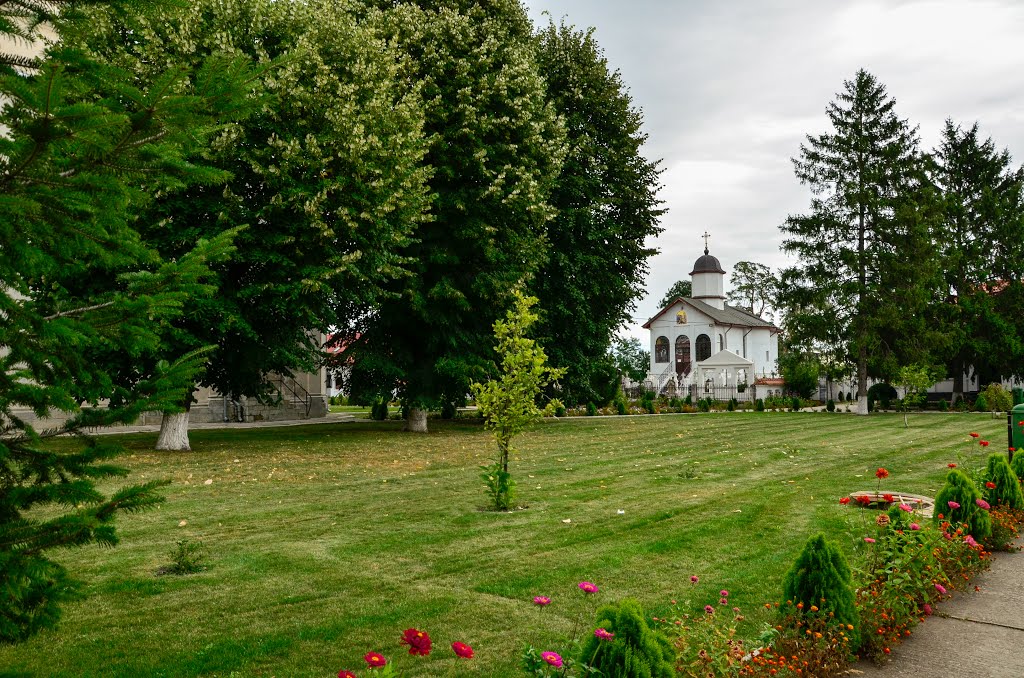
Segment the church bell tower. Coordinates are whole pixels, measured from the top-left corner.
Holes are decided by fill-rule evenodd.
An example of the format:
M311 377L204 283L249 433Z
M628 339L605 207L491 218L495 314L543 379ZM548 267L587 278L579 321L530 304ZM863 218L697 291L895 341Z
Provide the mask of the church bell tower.
M708 243L709 235L706 231L703 237L705 241L704 255L697 259L690 274L692 282L692 298L700 300L718 309L724 309L725 302L724 285L725 272L717 258L709 254Z

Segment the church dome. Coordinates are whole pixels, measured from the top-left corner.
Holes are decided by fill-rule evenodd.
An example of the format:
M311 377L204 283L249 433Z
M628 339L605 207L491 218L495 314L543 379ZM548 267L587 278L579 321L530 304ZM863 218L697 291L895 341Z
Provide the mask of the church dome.
M690 275L705 273L716 273L723 274L727 273L723 269L719 261L716 257L710 255L705 248L704 255L697 259L691 272Z

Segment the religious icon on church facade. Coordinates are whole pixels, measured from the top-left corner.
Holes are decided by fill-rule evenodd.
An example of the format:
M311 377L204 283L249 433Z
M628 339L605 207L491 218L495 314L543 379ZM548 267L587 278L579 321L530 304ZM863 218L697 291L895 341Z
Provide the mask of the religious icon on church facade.
M680 310L676 315L676 320L677 324L687 324L687 315L685 310Z
M655 363L665 363L669 362L669 342L667 338L663 336L657 338L655 345Z

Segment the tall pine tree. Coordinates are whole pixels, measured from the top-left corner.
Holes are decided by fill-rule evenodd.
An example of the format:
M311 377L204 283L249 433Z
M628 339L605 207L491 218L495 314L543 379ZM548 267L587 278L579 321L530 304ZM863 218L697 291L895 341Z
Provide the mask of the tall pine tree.
M1005 377L1020 376L1024 359L1024 336L1020 320L1021 278L1024 267L1020 266L1024 237L1024 170L1013 168L1008 150L997 151L991 138L981 139L977 123L964 129L947 119L934 159L931 177L941 194L942 217L935 240L941 259L943 274L935 294L936 306L935 318L947 337L947 364L954 381L953 402L963 399L965 371L973 368L977 388Z
M113 545L118 541L113 522L117 515L143 510L161 501L158 481L122 487L105 496L95 483L127 474L109 461L120 452L115 444L82 435L85 428L132 422L144 411L163 408L180 399L195 378L203 360L197 351L157 365L148 377L123 381L109 363L92 360L95 353L114 351L137 357L160 344L161 334L193 296L213 294L207 265L226 258L235 232L200 241L174 261L162 259L139 238L134 215L157 192L224 180L224 173L195 163L220 123L247 110L252 75L243 59L212 57L187 80L180 69L170 68L148 88L140 88L130 73L101 66L58 44L44 57L0 55L0 96L6 101L0 121L6 129L0 140L0 365L0 592L0 642L17 642L57 622L63 604L77 593L71 574L50 555L56 550L94 543ZM0 35L34 41L42 20L60 37L80 16L75 2L0 3ZM64 285L74 278L85 284ZM50 420L40 429L35 420Z
M930 238L935 216L935 202L928 184L916 129L895 114L895 103L880 82L860 69L826 109L833 131L809 137L793 161L797 178L811 189L813 195L809 213L790 216L781 227L787 237L783 247L800 260L786 275L783 293L790 314L829 315L827 321L792 322L793 328L827 325L840 338L856 367L859 413L867 414L867 379L870 371L882 377L894 373L907 357L928 355L928 337L923 313L929 298L930 283L936 273ZM810 337L794 337L797 343Z

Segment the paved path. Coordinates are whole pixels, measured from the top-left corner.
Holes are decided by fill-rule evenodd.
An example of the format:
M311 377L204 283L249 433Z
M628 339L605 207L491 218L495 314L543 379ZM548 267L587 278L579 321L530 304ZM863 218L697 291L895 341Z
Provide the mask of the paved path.
M952 599L937 606L935 615L915 628L911 637L893 651L891 662L880 668L863 661L854 668L856 673L872 678L1024 678L1024 552L995 554L990 570L972 580L982 590L956 593Z
M243 429L319 425L325 424L348 423L358 420L352 413L328 413L326 416L301 420L276 421L228 422L190 423L189 431L212 429ZM90 430L89 435L101 435L150 432L159 432L160 427L157 423L152 425L137 425L108 427L98 430Z

